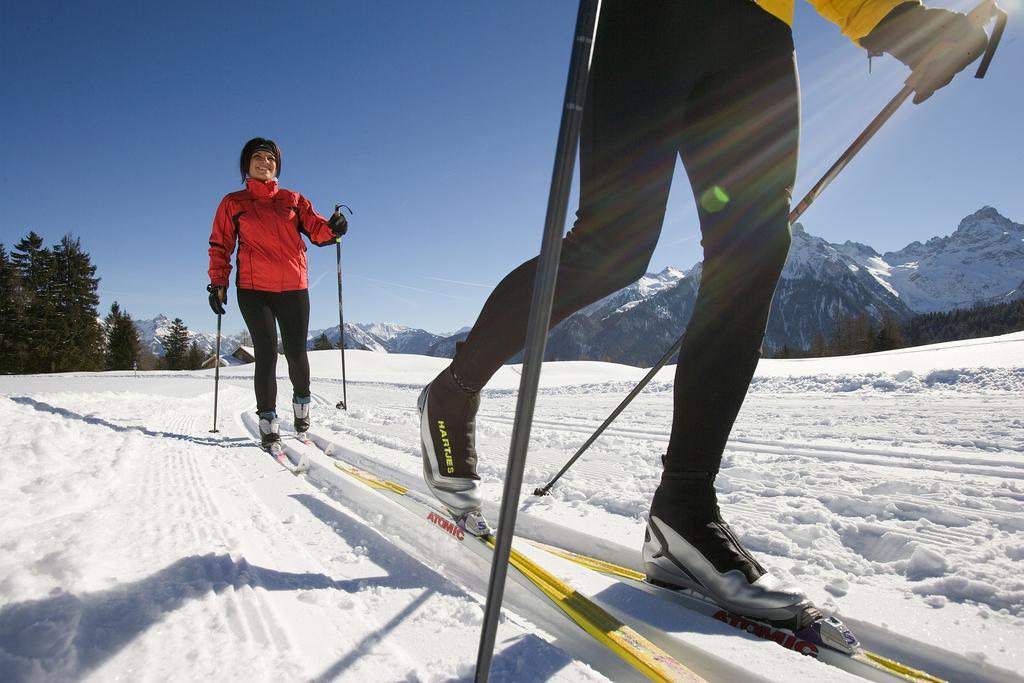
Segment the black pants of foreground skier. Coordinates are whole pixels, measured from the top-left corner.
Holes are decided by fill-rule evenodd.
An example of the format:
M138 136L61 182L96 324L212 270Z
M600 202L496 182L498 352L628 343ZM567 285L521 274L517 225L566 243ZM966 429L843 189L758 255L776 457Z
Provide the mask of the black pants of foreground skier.
M602 7L583 121L580 155L580 205L575 225L563 241L552 315L552 325L583 307L631 283L644 274L659 237L677 155L681 157L697 203L705 260L696 304L678 360L674 390L674 416L662 487L693 472L717 473L728 436L758 362L772 297L790 246L788 215L796 168L799 119L798 86L790 27L746 0L644 2L642 12L627 0L604 0ZM537 258L516 268L494 289L451 368L465 389L480 390L496 370L523 347Z
M236 294L239 308L252 338L255 355L254 387L257 400L257 413L263 413L276 410L277 389L276 368L278 355L277 344L277 328L280 324L282 347L287 361L289 374L295 396L309 396L310 372L306 347L310 307L308 290L297 290L278 293L244 289L239 289Z

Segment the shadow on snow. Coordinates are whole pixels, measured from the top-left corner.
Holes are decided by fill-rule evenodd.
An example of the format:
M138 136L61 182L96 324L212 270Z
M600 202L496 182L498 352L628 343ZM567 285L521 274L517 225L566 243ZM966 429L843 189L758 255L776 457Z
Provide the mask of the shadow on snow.
M310 495L300 494L293 497L336 533L351 543L353 539L361 539L357 542L367 550L368 558L394 576L406 577L405 585L394 586L408 588L425 588L424 592L380 628L353 646L349 652L315 678L316 681L331 681L341 676L361 658L370 654L377 643L424 604L432 595L438 594L469 598L468 593L379 535L363 523ZM531 634L517 637L493 657L490 680L523 682L548 680L571 662L570 658L539 637ZM464 672L446 683L474 680L474 669L469 665ZM466 639L479 639L478 630L467 628ZM443 649L444 643L438 638L438 647Z
M0 681L41 680L81 680L168 614L195 600L230 589L237 590L244 586L259 587L269 591L292 591L330 589L354 592L369 586L406 586L389 576L337 581L321 573L289 573L251 565L243 559L236 561L227 555L187 556L144 579L102 591L80 595L61 592L47 598L11 604L0 609Z
M11 401L45 412L49 412L66 418L78 420L86 423L105 427L120 432L137 432L147 436L182 440L205 446L217 446L226 448L249 447L254 445L253 439L241 437L226 438L200 437L161 431L155 431L139 426L129 426L116 424L97 417L83 415L67 409L55 406L24 396L11 396Z

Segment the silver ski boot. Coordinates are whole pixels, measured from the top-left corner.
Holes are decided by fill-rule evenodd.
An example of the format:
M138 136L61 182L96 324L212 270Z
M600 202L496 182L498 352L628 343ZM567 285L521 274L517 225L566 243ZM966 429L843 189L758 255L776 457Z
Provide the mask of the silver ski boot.
M799 588L785 583L767 571L741 543L721 516L714 482L717 472L686 472L665 470L652 502L643 549L643 558L648 582L673 588L692 590L737 615L769 622L775 625L797 630L805 627L821 616Z
M417 402L420 420L421 449L425 482L429 490L451 513L454 519L469 533L479 536L490 534L490 528L480 511L482 500L478 477L475 470L476 458L474 443L475 415L479 402L479 394L467 393L457 383L447 368L421 392Z
M300 440L306 440L306 433L309 429L310 423L311 396L302 397L294 396L292 404L294 419L294 428Z
M259 426L261 438L261 445L263 449L275 455L283 452L283 447L280 436L280 422L275 412L269 411L260 414Z
M692 590L708 598L728 611L794 630L804 628L822 616L798 586L785 583L763 569L755 560L753 571L736 568L719 568L697 547L685 539L656 515L649 516L643 549L643 559L648 581L654 584L671 588ZM738 553L749 555L732 534L727 525L723 524L720 530L735 546Z

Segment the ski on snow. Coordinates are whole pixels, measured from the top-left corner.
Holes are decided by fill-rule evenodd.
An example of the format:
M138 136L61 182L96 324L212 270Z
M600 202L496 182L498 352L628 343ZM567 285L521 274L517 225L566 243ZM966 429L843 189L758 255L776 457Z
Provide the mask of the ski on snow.
M525 579L534 590L562 612L578 626L646 677L658 681L680 681L694 683L705 680L631 628L518 551L513 548L509 563L520 578ZM489 562L492 557L495 541L492 535L477 536L471 533L442 505L397 483L386 480L337 458L335 453L329 457L335 458L334 465L336 469L397 503Z
M297 453L294 461L289 457L289 453L283 441L276 441L265 447L259 442L260 434L258 422L253 413L246 411L241 417L243 423L257 440L257 446L263 451L268 453L287 471L296 476L304 474L309 470L309 458L307 453ZM292 436L306 445L313 446L306 433L301 433L302 439L299 432Z
M613 579L627 586L757 637L774 642L786 649L815 658L824 663L879 683L905 682L922 683L945 683L941 679L865 649L842 623L833 618L824 618L797 632L731 613L696 592L655 585L647 581L644 574L609 562L531 540L520 539L549 555L558 557ZM524 578L579 626L646 676L655 680L704 680L610 613L611 605L604 605L598 596L587 597L513 547L510 563L517 574ZM431 497L356 466L345 459L345 450L318 438L308 442L329 457L337 471L395 502L490 562L494 545L494 536L475 536L467 531L445 507ZM303 454L300 461L309 466L307 455ZM648 624L653 630L660 631L658 625Z
M909 681L917 683L946 683L942 679L863 648L847 627L833 617L822 618L805 629L794 631L730 612L696 591L657 585L646 580L644 573L608 562L535 541L528 541L531 545L581 566L611 577L657 598L665 600L759 638L774 642L784 648L805 655L872 681Z
M293 464L290 460L286 452L283 450L274 457L283 467L294 475L298 476L307 472L309 468L308 458L303 454L298 463Z
M309 460L307 454L301 454L297 463L293 463L290 459L287 451L281 442L277 441L267 446L259 445L260 448L271 455L286 470L296 476L302 475L308 471L309 467ZM313 445L311 441L303 441L308 445Z

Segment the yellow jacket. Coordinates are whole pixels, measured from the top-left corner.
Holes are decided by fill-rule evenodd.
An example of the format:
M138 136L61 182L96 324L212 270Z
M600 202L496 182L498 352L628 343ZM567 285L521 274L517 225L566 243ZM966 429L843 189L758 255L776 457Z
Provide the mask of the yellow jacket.
M821 15L841 28L843 34L856 42L868 34L895 6L901 4L906 0L808 0ZM788 24L792 25L794 9L794 0L754 0L761 8Z

